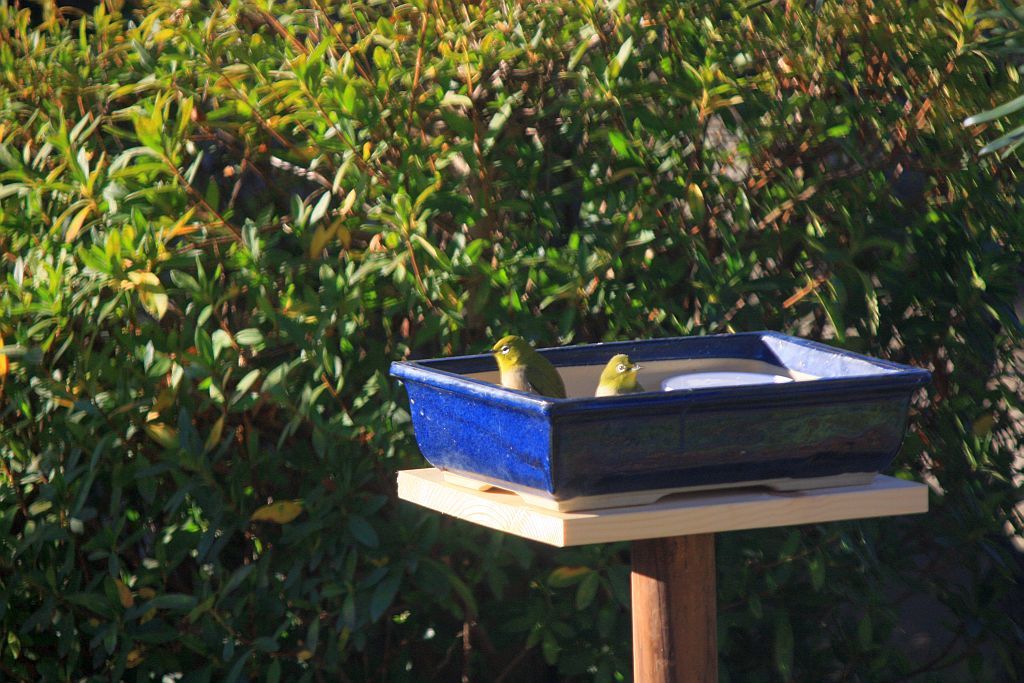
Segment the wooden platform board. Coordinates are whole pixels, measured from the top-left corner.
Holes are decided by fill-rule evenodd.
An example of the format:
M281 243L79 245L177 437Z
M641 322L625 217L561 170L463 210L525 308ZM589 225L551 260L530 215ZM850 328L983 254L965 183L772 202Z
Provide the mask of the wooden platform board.
M737 489L675 494L652 504L590 511L560 512L527 505L518 495L500 490L477 491L445 482L443 473L433 468L399 471L398 476L398 498L474 523L558 547L782 526L927 512L928 506L927 485L878 475L869 485L826 488L793 492L770 491L762 489Z
M667 488L585 496L562 500L556 500L540 491L506 489L502 484L464 476L444 470L443 475L445 483L477 491L485 491L495 489L518 495L526 505L560 512L591 511L607 508L650 505L670 495L679 493L755 487L787 492L800 490L869 485L874 479L875 473L849 473L840 475L814 478L781 478L728 484Z

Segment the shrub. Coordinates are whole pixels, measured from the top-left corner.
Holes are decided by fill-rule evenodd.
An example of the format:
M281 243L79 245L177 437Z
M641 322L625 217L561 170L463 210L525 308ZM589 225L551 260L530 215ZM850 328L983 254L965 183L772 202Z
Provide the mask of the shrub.
M182 671L188 680L541 680L620 680L629 676L628 556L622 544L553 551L394 502L394 470L420 465L402 392L386 375L391 359L482 351L497 334L513 329L543 345L772 328L930 368L935 380L917 400L896 475L929 480L934 491L928 516L724 535L718 542L723 679L896 680L929 673L954 680L1021 676L1020 559L1007 536L1020 536L1015 347L1022 217L1017 161L980 161L962 119L1008 98L1018 73L972 48L987 26L954 2L696 3L531 3L141 2L137 12L109 0L86 16L48 13L36 28L19 5L0 0L0 306L3 478L0 493L1 670L11 679L147 678ZM948 624L935 651L914 651L902 630L908 599L934 604Z

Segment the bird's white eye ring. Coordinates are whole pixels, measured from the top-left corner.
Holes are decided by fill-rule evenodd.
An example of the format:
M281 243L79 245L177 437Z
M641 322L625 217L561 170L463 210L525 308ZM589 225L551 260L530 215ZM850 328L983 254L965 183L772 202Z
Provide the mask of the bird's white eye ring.
M510 348L507 344L500 349L501 354L508 354L510 350Z
M624 364L620 363L617 367L617 371L620 373L626 372L627 368Z

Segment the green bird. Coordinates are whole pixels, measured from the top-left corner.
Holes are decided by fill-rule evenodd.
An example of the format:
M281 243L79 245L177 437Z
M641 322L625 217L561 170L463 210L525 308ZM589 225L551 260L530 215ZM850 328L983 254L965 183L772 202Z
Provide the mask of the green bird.
M627 354L617 354L610 359L602 372L595 396L600 397L642 392L646 391L637 380L637 371L642 367L632 362Z
M566 393L564 384L556 368L521 337L514 335L507 335L499 340L492 348L500 373L500 381L503 386L514 389L556 398L566 398Z

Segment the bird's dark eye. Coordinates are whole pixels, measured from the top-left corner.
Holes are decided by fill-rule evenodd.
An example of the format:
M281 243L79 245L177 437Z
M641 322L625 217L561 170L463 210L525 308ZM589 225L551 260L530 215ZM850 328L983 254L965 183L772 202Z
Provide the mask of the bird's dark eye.
M627 369L625 365L621 363L617 365L617 370L620 374L621 373L625 372Z
M510 350L510 346L506 345L501 348L500 352L503 354L508 354Z

